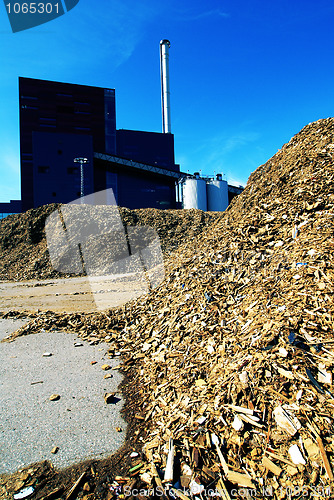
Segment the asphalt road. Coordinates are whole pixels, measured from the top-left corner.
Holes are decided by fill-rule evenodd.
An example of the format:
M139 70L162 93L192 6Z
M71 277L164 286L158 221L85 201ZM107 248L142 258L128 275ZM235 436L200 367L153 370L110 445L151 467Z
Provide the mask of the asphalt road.
M11 473L23 466L46 459L50 461L57 467L65 467L89 458L101 458L110 455L122 445L125 437L126 425L120 414L123 401L117 393L113 403L107 405L104 400L104 393L117 391L122 376L115 370L104 371L100 366L107 364L113 367L119 364L119 359L109 359L107 355L107 344L90 345L71 334L56 332L43 332L18 338L13 342L0 342L0 473ZM0 320L0 340L18 328L25 322L21 320ZM49 401L52 394L57 394L61 397L56 401ZM50 452L55 447L60 448L56 454ZM105 374L112 374L111 378L104 379ZM122 433L115 429L122 428ZM44 353L52 353L45 357Z

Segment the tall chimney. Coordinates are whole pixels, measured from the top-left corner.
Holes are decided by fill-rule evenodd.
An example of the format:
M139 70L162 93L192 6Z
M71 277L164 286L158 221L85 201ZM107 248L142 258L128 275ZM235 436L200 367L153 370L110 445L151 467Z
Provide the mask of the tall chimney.
M170 101L170 96L169 73L169 55L170 41L165 39L160 41L160 58L161 80L162 111L162 117L163 133L171 133L171 124Z

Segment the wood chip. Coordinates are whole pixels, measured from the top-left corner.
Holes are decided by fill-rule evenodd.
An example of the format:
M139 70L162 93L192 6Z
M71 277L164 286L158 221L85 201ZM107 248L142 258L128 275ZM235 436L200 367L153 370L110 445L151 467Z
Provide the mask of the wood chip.
M268 457L264 456L262 460L262 462L263 466L267 468L269 470L275 475L278 476L282 473L282 469L272 462Z

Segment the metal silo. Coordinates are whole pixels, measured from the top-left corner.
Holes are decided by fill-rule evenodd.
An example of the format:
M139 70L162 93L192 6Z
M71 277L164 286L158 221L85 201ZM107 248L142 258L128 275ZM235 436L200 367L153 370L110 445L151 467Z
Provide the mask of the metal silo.
M199 173L195 173L193 178L186 178L183 188L183 203L184 209L189 209L193 208L198 209L205 211L207 210L207 202L206 181L200 178Z
M207 189L207 211L223 211L227 209L228 203L228 186L227 181L222 180L222 175L217 173L216 180L213 179L207 183L206 187Z

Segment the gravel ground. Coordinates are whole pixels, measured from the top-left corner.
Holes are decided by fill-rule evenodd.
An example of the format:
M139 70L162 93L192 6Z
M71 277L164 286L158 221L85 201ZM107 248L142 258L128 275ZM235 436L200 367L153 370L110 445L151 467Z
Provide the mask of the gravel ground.
M115 452L124 442L126 425L120 414L123 403L121 396L117 394L113 403L105 404L104 397L105 392L115 392L121 381L121 375L115 370L102 371L101 366L107 364L113 367L119 363L119 359L110 360L107 355L107 344L101 344L93 346L71 334L57 332L47 333L43 332L18 338L12 343L0 343L0 473L10 473L25 465L47 459L58 467L65 467L89 458L103 458ZM0 339L19 328L25 322L21 320L0 320ZM61 395L58 401L49 401L52 394ZM55 455L50 452L55 447L60 448ZM111 374L112 378L104 379L105 374ZM44 353L52 353L52 356L43 356ZM121 427L122 433L115 429Z

